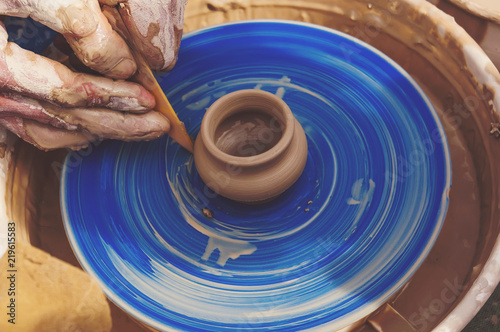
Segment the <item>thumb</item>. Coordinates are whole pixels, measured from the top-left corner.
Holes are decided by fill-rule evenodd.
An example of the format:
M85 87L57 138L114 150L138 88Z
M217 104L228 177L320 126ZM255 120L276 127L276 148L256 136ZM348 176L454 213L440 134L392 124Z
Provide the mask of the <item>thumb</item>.
M81 38L86 37L90 35L95 32L98 26L99 20L98 15L89 8L87 4L80 4L83 6L69 6L61 10L60 11L60 17L63 31L60 31L64 34L69 34L76 38Z
M30 16L41 23L64 35L77 56L86 66L109 77L117 79L126 79L135 72L136 66L134 58L125 41L115 32L101 11L98 0L67 0L43 1L27 0L30 8Z

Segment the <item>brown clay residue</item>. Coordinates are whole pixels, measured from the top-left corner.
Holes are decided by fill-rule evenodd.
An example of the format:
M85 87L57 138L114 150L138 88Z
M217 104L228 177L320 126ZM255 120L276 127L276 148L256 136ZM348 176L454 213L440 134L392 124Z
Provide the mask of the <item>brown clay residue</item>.
M148 27L147 35L145 39L135 40L135 45L141 43L140 47L143 53L147 59L153 69L160 69L164 64L164 58L162 52L158 47L153 44L153 39L160 35L160 27L158 23L150 23Z
M0 143L0 159L3 159L5 157L7 146L7 144L3 142L4 143Z
M160 27L158 23L150 23L148 27L147 38L150 42L153 38L158 36L160 31Z
M500 138L500 122L496 122L498 123L491 123L491 125L490 134L494 136L496 138Z
M120 3L119 10L121 17L118 21L123 20L125 29L121 28L130 39L134 49L138 51L145 59L153 71L163 67L164 61L162 51L152 43L153 38L158 37L160 33L160 27L159 23L149 23L148 30L146 36L141 34L132 16L130 6L126 3Z
M213 213L210 209L206 208L203 208L202 212L205 217L209 218L213 218Z
M14 55L13 54L13 52L11 48L11 44L9 42L4 49L4 51L5 55L10 56Z

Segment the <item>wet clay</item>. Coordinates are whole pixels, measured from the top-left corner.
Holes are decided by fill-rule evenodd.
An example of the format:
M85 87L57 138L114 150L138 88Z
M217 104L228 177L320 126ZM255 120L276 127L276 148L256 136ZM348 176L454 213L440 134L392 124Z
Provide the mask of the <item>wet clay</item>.
M130 41L134 46L143 56L153 70L167 70L173 66L177 59L177 51L180 45L182 34L184 11L186 0L180 1L162 1L154 1L145 6L142 1L129 1L120 3L119 7L120 13L131 35Z
M126 79L137 69L132 55L125 42L111 27L101 11L97 1L63 1L57 0L52 2L29 1L16 2L16 1L0 4L0 13L4 15L23 17L30 17L37 21L66 36L68 41L76 52L81 61L90 67L115 79Z
M206 185L219 195L236 201L253 204L266 202L277 197L297 181L305 167L308 152L307 147L307 140L303 129L288 106L280 97L264 90L247 89L235 91L221 97L210 106L203 117L201 128L195 143L194 162L200 176Z
M282 130L279 121L271 115L266 114L257 110L248 109L232 115L221 122L215 133L215 145L222 151L233 156L242 157L247 157L261 154L267 151L277 144L282 136Z

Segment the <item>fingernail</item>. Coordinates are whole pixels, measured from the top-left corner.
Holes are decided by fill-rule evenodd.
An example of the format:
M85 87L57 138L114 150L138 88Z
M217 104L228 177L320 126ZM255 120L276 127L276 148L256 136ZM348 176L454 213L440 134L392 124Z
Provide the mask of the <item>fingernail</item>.
M106 72L106 76L107 76L114 79L125 79L129 78L132 74L134 74L137 68L136 63L130 59L124 58L123 58L113 67L108 71Z

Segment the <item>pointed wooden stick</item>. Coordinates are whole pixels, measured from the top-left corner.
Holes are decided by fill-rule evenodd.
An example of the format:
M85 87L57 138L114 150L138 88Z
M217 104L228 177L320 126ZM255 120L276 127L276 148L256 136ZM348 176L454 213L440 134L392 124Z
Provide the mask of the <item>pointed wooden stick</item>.
M138 69L136 73L131 79L142 85L155 97L156 103L155 109L167 117L171 124L171 128L168 135L187 150L193 154L193 143L185 128L184 123L180 121L178 117L158 83L149 67L141 55L136 52L134 55L137 63Z

